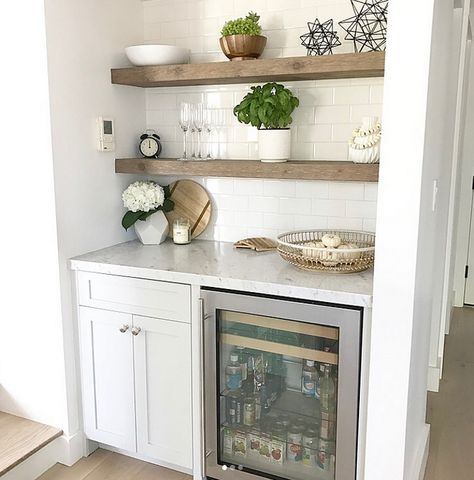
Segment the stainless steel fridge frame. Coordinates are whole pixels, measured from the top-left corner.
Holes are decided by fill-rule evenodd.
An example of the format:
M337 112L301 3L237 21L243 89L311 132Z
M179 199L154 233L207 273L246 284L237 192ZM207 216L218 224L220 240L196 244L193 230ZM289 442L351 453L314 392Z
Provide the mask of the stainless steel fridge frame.
M203 384L204 446L203 450L205 474L208 479L223 480L256 480L264 478L285 478L236 465L227 464L219 461L220 444L218 418L218 361L218 350L217 311L224 310L339 328L339 350L336 449L335 480L355 480L357 471L357 452L361 350L363 315L363 308L348 306L262 295L203 288L201 294L203 309Z

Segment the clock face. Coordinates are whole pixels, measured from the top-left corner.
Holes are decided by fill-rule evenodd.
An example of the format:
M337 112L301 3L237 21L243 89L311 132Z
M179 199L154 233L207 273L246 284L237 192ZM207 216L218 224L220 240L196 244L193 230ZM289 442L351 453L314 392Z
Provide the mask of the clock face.
M157 140L153 138L149 137L147 138L146 138L140 142L140 150L143 155L147 157L152 157L156 155L159 151L159 144Z

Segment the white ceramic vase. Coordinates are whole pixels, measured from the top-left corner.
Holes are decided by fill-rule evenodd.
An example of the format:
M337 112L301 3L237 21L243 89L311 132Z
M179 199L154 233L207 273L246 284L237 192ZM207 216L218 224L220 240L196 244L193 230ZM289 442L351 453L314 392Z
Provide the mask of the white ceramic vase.
M380 159L380 134L375 133L362 136L353 136L351 139L351 143L349 147L349 160L355 163L379 163ZM367 132L376 128L378 124L378 117L363 117L360 131ZM372 142L372 146L364 146Z
M259 158L262 162L277 163L285 162L289 159L291 151L291 132L289 128L287 129L260 129L258 132L258 138Z
M160 210L149 216L145 221L138 220L134 225L137 236L144 245L157 245L163 243L166 239L169 232L169 226L168 221L162 210Z

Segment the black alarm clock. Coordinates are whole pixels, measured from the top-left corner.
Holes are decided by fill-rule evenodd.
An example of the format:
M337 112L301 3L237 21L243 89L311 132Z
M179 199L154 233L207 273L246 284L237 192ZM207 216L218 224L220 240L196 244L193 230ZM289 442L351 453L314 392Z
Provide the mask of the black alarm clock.
M140 136L139 149L140 153L147 158L158 158L162 150L162 146L160 141L160 137L157 135L155 131L151 129L147 129L145 133Z

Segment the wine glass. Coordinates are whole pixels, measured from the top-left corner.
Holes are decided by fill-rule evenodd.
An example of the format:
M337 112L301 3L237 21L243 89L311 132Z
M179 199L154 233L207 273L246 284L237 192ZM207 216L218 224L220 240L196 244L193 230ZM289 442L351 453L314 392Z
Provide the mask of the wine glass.
M191 125L191 105L185 101L180 104L180 114L179 125L183 133L183 156L178 160L188 160L187 153L187 133Z
M212 149L212 144L211 140L212 140L211 134L213 129L214 117L215 117L213 109L206 108L203 112L203 128L207 134L207 151L206 160L212 160L212 155L211 153Z
M197 150L197 157L200 161L202 158L201 143L202 132L204 124L204 118L203 114L204 110L202 103L198 103L194 105L193 114L193 126L197 132L197 145L198 143Z

